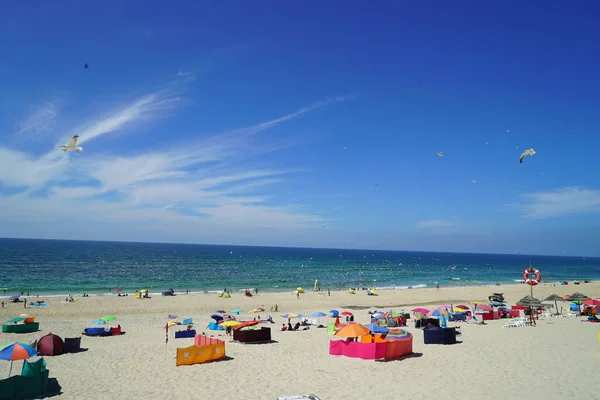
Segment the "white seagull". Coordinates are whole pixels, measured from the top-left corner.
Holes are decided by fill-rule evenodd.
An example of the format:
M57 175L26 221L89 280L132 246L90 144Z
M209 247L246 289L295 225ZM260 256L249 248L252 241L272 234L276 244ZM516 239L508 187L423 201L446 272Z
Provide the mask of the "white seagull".
M82 147L77 146L76 147L79 136L75 134L69 141L66 145L62 145L61 148L62 151L74 150L78 152L82 152Z
M437 156L442 157L444 156L444 152L439 152L438 151Z
M474 180L475 179L472 179L472 183L474 184L478 184L478 181Z
M536 152L533 148L529 148L531 149L526 150L521 154L520 159L520 163L523 163L523 161L527 155L535 155L536 153Z

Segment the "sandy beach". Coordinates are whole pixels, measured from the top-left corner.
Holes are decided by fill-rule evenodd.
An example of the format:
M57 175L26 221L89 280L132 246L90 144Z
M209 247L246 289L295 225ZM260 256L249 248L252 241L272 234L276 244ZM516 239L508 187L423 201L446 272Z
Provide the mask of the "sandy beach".
M229 299L218 298L215 294L183 295L138 300L133 297L101 296L77 297L74 303L61 303L62 298L45 298L48 307L26 309L40 322L40 332L29 334L2 334L2 341L30 342L50 332L66 337L78 336L93 320L105 315L115 315L126 334L115 337L83 337L81 346L89 351L46 358L50 373L61 385L63 399L138 398L181 398L274 399L282 395L314 393L322 399L404 398L421 399L454 397L463 399L552 398L596 398L600 389L595 366L599 363L598 325L581 321L582 317L540 320L536 327L502 329L507 320L488 321L486 326L449 323L461 326L460 344L453 345L423 345L423 332L415 328L411 319L407 329L414 335L413 356L390 362L379 362L330 356L328 352L329 335L325 329L312 328L306 331L281 332L282 312L311 313L333 309L354 311L356 322L369 323L368 310L411 309L416 307L466 303L485 300L493 292L503 292L509 306L529 293L529 285L518 285L380 291L378 296L369 296L360 291L353 295L346 292L307 292L297 299L294 293L260 293L250 299L237 292ZM261 317L271 314L276 323L270 325L275 343L255 345L225 343L228 360L193 366L175 366L175 348L193 345L193 339L171 339L165 344L164 325L169 314L194 318L197 330L226 340L223 332L206 330L211 314L220 308L229 311L238 307L245 311L261 306L268 310ZM534 297L543 298L553 293L564 295L579 291L591 297L600 296L600 283L562 286L542 285L534 288ZM0 319L5 320L25 312L21 303L8 305L0 311ZM1 362L0 367L8 375L9 363ZM275 303L280 308L277 313L268 311ZM239 317L252 319L254 315L243 313ZM15 371L21 370L20 362L16 362Z

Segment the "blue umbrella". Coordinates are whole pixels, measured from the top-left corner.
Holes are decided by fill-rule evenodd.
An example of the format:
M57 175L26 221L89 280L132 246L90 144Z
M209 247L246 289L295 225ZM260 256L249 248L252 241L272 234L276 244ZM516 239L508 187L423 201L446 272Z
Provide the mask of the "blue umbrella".
M240 309L235 309L230 312L235 313L239 314L238 315L244 310Z
M504 306L505 306L505 303L495 301L488 304L491 306L497 307Z
M384 315L385 314L381 312L377 312L373 314L372 313L372 317L379 319L383 317Z
M371 332L376 333L386 333L390 330L388 328L377 325L371 324L366 324L368 325L363 325L367 327L368 327Z
M219 313L224 314L227 312L224 310L217 310L216 312Z
M320 317L324 317L328 315L322 312L316 312L312 314L312 317L316 317L316 318Z
M102 325L106 324L106 321L98 319L94 321L93 320L93 324L98 325Z
M220 315L216 314L212 314L214 315L211 315L211 318L215 319L217 322L224 319L224 317Z

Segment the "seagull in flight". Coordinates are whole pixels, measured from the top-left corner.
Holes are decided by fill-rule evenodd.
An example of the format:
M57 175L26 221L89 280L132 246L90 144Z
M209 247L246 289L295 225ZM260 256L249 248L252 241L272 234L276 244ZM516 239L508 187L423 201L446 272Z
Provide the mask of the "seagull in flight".
M65 152L69 150L74 150L78 152L82 152L82 147L77 146L77 142L80 136L76 135L75 134L69 141L66 145L61 145L61 150Z
M439 152L438 151L437 156L442 157L444 156L444 152Z
M474 184L478 184L479 182L473 179L472 180L473 185Z
M526 150L521 154L520 159L520 163L523 163L524 160L527 155L531 155L531 156L536 154L536 152L533 148L529 148L531 149Z

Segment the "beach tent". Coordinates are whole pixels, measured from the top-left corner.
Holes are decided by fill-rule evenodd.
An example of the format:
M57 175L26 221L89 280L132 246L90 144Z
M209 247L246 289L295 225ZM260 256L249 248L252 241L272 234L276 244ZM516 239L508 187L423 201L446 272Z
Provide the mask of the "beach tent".
M37 341L36 350L38 351L38 355L43 356L54 356L63 354L64 350L64 343L63 339L56 335L49 333L41 338Z

